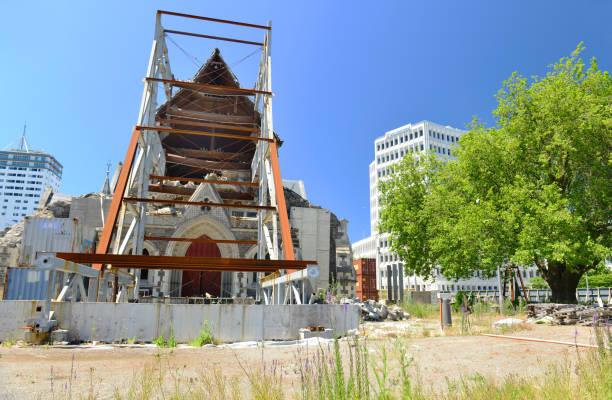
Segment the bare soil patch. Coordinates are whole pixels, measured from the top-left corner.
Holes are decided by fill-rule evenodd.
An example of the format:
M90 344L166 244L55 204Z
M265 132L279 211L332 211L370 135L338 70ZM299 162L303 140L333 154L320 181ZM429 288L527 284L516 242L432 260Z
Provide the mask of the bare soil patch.
M151 347L117 347L110 346L62 348L47 346L23 347L0 347L0 398L31 399L68 398L68 393L72 393L72 398L87 398L91 392L98 398L111 398L116 389L123 390L131 385L135 375L146 366L156 369L165 368L178 378L175 383L181 385L198 378L201 371L207 369L221 369L224 375L238 378L240 386L246 389L249 385L248 376L264 368L276 368L290 394L299 383L299 359L318 351L319 347L296 346L234 349L217 347L160 349ZM547 365L576 359L577 350L573 347L555 344L522 342L478 336L437 336L408 338L409 353L414 357L415 373L426 387L444 391L447 379L453 380L478 374L486 377L501 378L511 374L526 376L542 373ZM549 339L573 342L576 328L578 343L594 343L591 329L583 327L534 325L533 329L510 333L515 336ZM377 357L381 346L393 347L393 338L366 339L372 356ZM342 353L347 354L350 342L342 341Z

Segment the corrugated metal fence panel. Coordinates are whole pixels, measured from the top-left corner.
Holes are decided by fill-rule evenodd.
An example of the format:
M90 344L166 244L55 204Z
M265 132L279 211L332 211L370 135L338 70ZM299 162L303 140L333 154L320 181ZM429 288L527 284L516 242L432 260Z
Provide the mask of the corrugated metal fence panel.
M46 297L46 292L48 285L49 271L31 268L9 268L8 275L7 285L5 289L5 300L44 300Z
M21 252L19 261L20 265L34 265L37 252L44 251L65 252L80 251L82 243L77 237L77 219L69 218L56 218L26 217L22 241Z
M605 302L612 301L612 288L590 288L587 292L587 288L578 288L576 291L576 298L578 302L595 301L599 297ZM527 289L527 296L531 302L543 303L544 302L549 302L552 292L550 289ZM481 291L475 290L477 291L464 291L468 293L472 293L479 298L489 301L497 301L499 293L497 290L491 290ZM505 296L509 296L509 292L507 292Z

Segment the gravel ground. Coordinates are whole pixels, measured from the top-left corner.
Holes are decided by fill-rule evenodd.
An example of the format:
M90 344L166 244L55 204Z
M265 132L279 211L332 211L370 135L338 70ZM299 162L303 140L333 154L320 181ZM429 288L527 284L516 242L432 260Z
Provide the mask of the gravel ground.
M97 398L111 398L116 389L123 390L133 382L134 375L146 366L161 366L169 371L175 371L183 377L197 379L198 373L205 369L222 369L224 375L236 377L244 390L249 384L247 374L273 364L282 369L283 381L288 393L299 383L298 359L319 350L319 346L282 346L239 348L218 347L159 349L152 345L128 346L99 345L95 346L70 346L0 347L0 399L49 398L68 398L67 393L73 393L72 398L87 398L90 392ZM365 323L363 328L371 354L375 357L381 346L393 346L395 339L415 330L415 325L428 327L430 337L414 337L407 339L409 351L414 358L415 369L423 384L436 390L444 390L447 378L453 380L476 374L497 378L510 374L527 375L542 373L546 365L576 359L576 348L556 344L532 343L477 336L441 336L435 321L400 321L380 323ZM534 325L533 329L510 333L515 336L574 341L575 326L550 326ZM578 343L594 343L590 328L578 327ZM345 355L350 342L342 342L342 350ZM328 343L320 346L326 348Z

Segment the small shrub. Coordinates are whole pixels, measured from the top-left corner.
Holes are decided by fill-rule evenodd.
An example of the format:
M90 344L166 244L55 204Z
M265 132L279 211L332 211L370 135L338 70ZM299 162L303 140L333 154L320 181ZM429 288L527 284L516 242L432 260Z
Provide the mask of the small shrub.
M199 347L209 344L217 344L212 334L212 330L208 325L208 321L204 321L202 329L198 337L197 336L194 340L190 342L190 346Z
M156 344L158 347L167 348L175 348L177 345L173 332L173 328L171 325L171 334L169 340L166 341L161 332L159 337L152 340L152 343Z

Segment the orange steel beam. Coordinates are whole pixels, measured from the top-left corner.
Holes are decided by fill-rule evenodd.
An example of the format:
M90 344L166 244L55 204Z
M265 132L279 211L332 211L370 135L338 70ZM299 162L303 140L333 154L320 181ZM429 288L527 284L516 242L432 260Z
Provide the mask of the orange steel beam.
M271 27L267 26L253 24L235 21L219 19L194 15L175 12L160 10L156 13L187 18L202 20L214 22L230 24L261 29L271 30Z
M265 138L257 136L244 136L232 134L224 133L220 133L200 131L179 129L169 128L158 126L137 126L136 129L141 130L148 130L181 134L186 134L204 136L210 136L228 138L239 140L259 141L263 141L272 142L274 139Z
M196 37L217 40L233 42L260 46L264 46L264 43L260 42L255 42L237 39L222 37L207 35L187 32L172 30L163 29L165 33L177 34Z
M167 241L188 242L197 243L234 244L238 244L253 245L257 244L257 240L222 240L203 238L187 238L169 237L165 237L149 236L145 235L144 240L161 241Z
M143 79L147 81L158 82L169 84L173 86L198 88L207 89L218 91L226 91L239 93L247 95L254 95L258 94L267 95L273 95L273 93L268 91L264 91L247 88L240 88L229 86L224 86L208 84L203 83L180 80L167 79L150 77L147 77Z
M292 242L287 210L283 188L282 179L280 171L276 141L270 142L270 159L276 194L276 199L279 219L283 244L284 255L286 260L295 260L294 250ZM288 273L295 272L294 270L289 270Z
M224 184L228 185L257 187L260 185L256 182L250 182L230 181L212 180L195 178L177 177L150 175L150 178L153 179L162 181L166 180L173 181L182 181L198 183Z
M130 172L135 156L137 148L139 133L138 129L134 128L124 161L114 192L113 197L105 222L100 240L96 249L96 254L105 254L107 253L114 229L114 228L127 184ZM92 266L98 270L102 270L102 265L97 263Z
M481 334L481 335L489 337L506 339L535 342L555 344L559 344L572 346L588 348L598 348L597 345L586 344L571 342L553 340L532 338L511 336L491 334Z
M239 204L222 203L200 202L194 202L179 200L150 199L150 198L123 197L123 200L129 202L159 203L162 204L178 204L182 205L205 206L227 208L244 208L248 209L269 210L274 210L277 208L270 206L249 205Z
M139 268L142 266L150 267L183 269L186 267L197 267L224 268L238 266L252 268L272 268L276 270L289 268L302 269L306 268L310 264L316 264L316 261L294 260L271 260L232 258L208 257L188 257L166 256L103 254L76 253L64 252L57 252L55 257L80 264L92 264L97 263L104 264L119 265L125 267Z
M241 126L231 125L227 125L210 123L206 123L186 120L174 119L156 119L156 121L163 123L173 124L180 125L186 125L202 127L215 128L230 130L250 132L260 132L260 128L253 128Z
M186 156L171 153L167 150L166 155L166 164L177 164L185 166L203 168L211 170L225 169L226 170L250 170L250 163L239 161L229 160L231 161L213 161L205 159Z
M195 188L188 188L177 186L167 186L160 184L149 184L149 192L166 193L175 194L185 196L191 196L195 192Z

